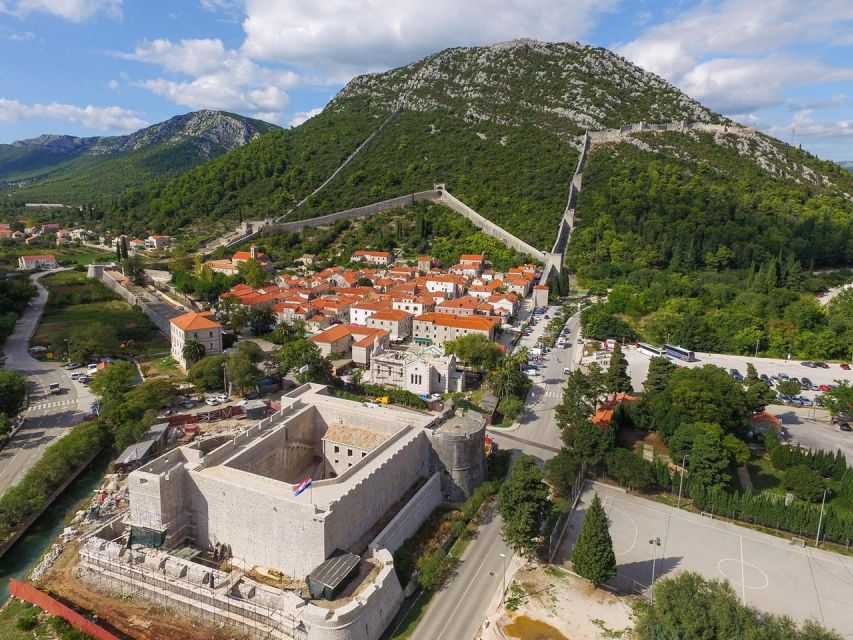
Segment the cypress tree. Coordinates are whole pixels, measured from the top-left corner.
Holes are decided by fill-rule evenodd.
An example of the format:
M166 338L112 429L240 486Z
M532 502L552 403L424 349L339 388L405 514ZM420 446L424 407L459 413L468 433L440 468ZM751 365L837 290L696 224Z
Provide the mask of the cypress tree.
M593 498L583 520L579 536L572 553L572 562L574 571L597 586L612 578L616 575L616 563L612 540L609 533L606 516L597 493Z
M605 376L605 381L608 392L633 392L630 375L628 373L628 364L620 345L617 342L614 346L609 367Z

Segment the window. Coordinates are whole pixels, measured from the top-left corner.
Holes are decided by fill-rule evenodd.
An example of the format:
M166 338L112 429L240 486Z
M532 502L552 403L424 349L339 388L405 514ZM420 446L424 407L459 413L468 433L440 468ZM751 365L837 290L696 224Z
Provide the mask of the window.
M353 455L353 450L351 449L347 449L347 455L348 457L352 457Z
M362 452L362 456L361 456L362 458L366 457L367 453L366 452Z
M334 453L338 453L340 452L340 448L338 445L334 445L333 450Z

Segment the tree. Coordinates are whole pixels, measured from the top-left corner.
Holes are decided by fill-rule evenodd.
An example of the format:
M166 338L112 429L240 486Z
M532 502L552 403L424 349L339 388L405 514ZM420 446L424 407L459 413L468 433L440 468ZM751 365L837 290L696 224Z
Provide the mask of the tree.
M501 347L484 335L478 333L461 336L444 344L445 354L455 354L461 362L477 371L490 371L496 368L503 354Z
M301 339L305 337L305 323L301 320L295 320L293 323L279 322L273 330L269 338L274 344L282 345L287 342L293 340Z
M628 363L620 345L616 343L613 348L609 367L605 375L605 383L607 391L615 393L622 392L632 393L633 389L630 376L628 372Z
M739 467L744 465L749 461L751 454L748 445L742 440L731 434L727 434L722 439L722 445L730 454L735 466Z
M795 380L782 380L777 385L777 389L779 394L787 396L796 396L800 394L802 389L801 383Z
M558 425L562 430L571 425L580 423L591 419L595 412L599 397L604 390L600 368L591 366L585 375L580 369L575 369L569 374L563 392L562 402L556 409L556 416Z
M723 427L724 433L733 433L739 436L745 435L749 426L749 414L745 392L741 384L729 376L727 372L721 368L713 365L706 365L698 368L678 368L673 374L665 392L655 402L656 409L663 407L676 413L677 417L676 424L697 422L716 423ZM665 440L673 434L664 432L662 427L661 433Z
M127 241L125 236L122 236L120 242L120 247L121 261L126 261L129 257L128 246Z
M276 322L276 318L275 314L269 306L263 306L261 307L253 307L248 311L247 320L248 325L253 335L258 336L268 333L274 326Z
M182 348L182 355L185 361L191 366L200 360L205 356L206 352L204 345L197 338L191 338L185 342Z
M92 376L91 389L105 404L121 400L130 388L138 379L138 371L133 363L122 360L107 365Z
M267 275L260 261L255 258L250 258L238 264L238 272L245 282L251 287L256 289L262 287L266 281Z
M793 492L795 496L808 502L816 502L821 500L825 486L823 480L818 472L803 464L788 468L784 474L784 487Z
M119 347L118 333L112 325L95 321L72 327L66 335L62 336L54 347L55 351L60 352L65 349L65 339L68 338L68 347L71 359L80 362L85 362L98 356L115 353Z
M256 364L261 362L264 358L264 353L260 346L256 343L248 340L239 343L236 347L237 352L245 354L252 363Z
M540 535L541 529L552 507L548 494L548 487L543 481L543 474L531 456L521 456L514 463L506 480L501 487L498 498L498 507L504 523L501 533L504 541L520 553L529 557L534 554L537 544L536 539Z
M228 360L228 356L220 354L221 355L208 356L195 363L187 372L187 380L196 388L202 390L213 390L224 389L223 370L223 366Z
M228 295L219 301L217 312L217 317L225 327L234 333L239 334L247 324L248 316L248 309L242 305L237 297L232 295Z
M521 414L524 409L524 401L520 398L511 394L510 396L506 396L500 400L497 409L500 414L511 421Z
M423 588L429 590L435 590L441 587L454 565L454 560L441 548L436 548L424 554L418 561L418 584Z
M616 560L605 514L599 495L595 494L584 516L580 532L572 553L572 565L574 571L597 587L616 575Z
M606 454L605 459L607 474L621 485L626 486L631 489L646 490L653 488L656 482L653 465L634 453L622 448L616 448Z
M661 393L665 391L673 374L677 368L670 359L665 356L655 356L649 360L649 371L646 375L646 380L643 384L643 390L647 396L656 393Z
M853 387L849 380L835 380L835 388L824 392L822 397L825 406L829 412L834 417L840 415L850 415L853 411Z
M544 479L550 485L557 496L564 498L570 495L575 487L582 464L580 457L576 452L563 447L557 455L546 461Z
M707 489L724 489L732 478L729 472L731 464L731 454L723 447L720 437L707 431L703 431L697 434L691 449L689 464L689 475L691 482Z
M758 379L748 384L745 395L747 407L747 410L752 413L756 413L764 410L768 404L776 398L776 394L769 384L763 381Z
M304 338L286 343L272 353L270 358L277 375L281 380L292 372L298 372L297 379L307 382L326 382L331 379L332 369L330 361L322 356L319 347L314 343Z
M121 261L123 274L135 284L138 285L144 285L145 281L145 265L141 257L137 255L133 255Z
M0 412L7 417L13 417L25 408L26 403L27 389L26 378L18 373L13 371L0 371Z
M525 374L520 370L517 358L505 357L500 360L495 369L491 371L487 378L489 386L498 398L504 399L519 395L524 388L527 381Z
M254 388L262 374L248 353L244 350L239 350L230 356L226 364L225 370L228 382L232 385L237 388L238 392L242 394Z
M602 462L609 447L608 439L599 427L588 420L583 420L563 431L563 439L567 446L577 454L581 459L594 466Z

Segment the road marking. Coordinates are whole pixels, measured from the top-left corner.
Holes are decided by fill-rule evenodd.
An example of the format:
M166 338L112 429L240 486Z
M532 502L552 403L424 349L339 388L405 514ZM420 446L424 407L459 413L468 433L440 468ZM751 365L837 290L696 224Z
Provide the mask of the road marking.
M50 408L54 408L73 405L77 405L77 400L63 400L65 401L42 402L32 405L27 408L27 411L41 410Z
M474 574L474 575L468 583L469 586L475 583L483 567L487 560L492 559L492 553L497 544L500 539L498 535L490 546L481 563ZM444 632L453 620L460 607L465 601L465 599L461 599L453 610L446 623L442 628L438 636L440 638L444 637ZM504 561L508 564L511 560L511 550L507 547L506 552L509 557Z
M743 554L743 536L739 536L740 542L740 551L741 573L742 599L742 604L746 605L746 593L745 570L745 566Z

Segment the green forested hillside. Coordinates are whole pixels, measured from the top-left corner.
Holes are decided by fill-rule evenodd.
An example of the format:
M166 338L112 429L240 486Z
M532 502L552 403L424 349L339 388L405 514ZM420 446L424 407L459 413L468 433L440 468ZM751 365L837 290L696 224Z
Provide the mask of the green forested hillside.
M94 204L101 210L113 203L111 199L130 190L145 187L153 182L176 175L240 146L260 135L277 127L268 123L236 114L204 110L178 116L124 136L78 138L73 136L47 135L0 146L0 190L6 191L11 202L57 202L71 205Z
M626 336L656 343L674 342L696 350L799 357L847 359L853 352L853 295L840 296L827 306L819 305L816 293L851 276L843 272L817 277L809 275L810 266L853 265L853 203L843 194L853 183L836 165L825 170L836 186L779 178L733 148L717 145L709 136L668 135L643 139L657 150L642 150L627 143L599 147L590 155L578 204L579 224L572 236L567 260L584 286L612 287L607 303L589 312L584 331L594 337ZM792 149L786 160L820 168L820 162Z

